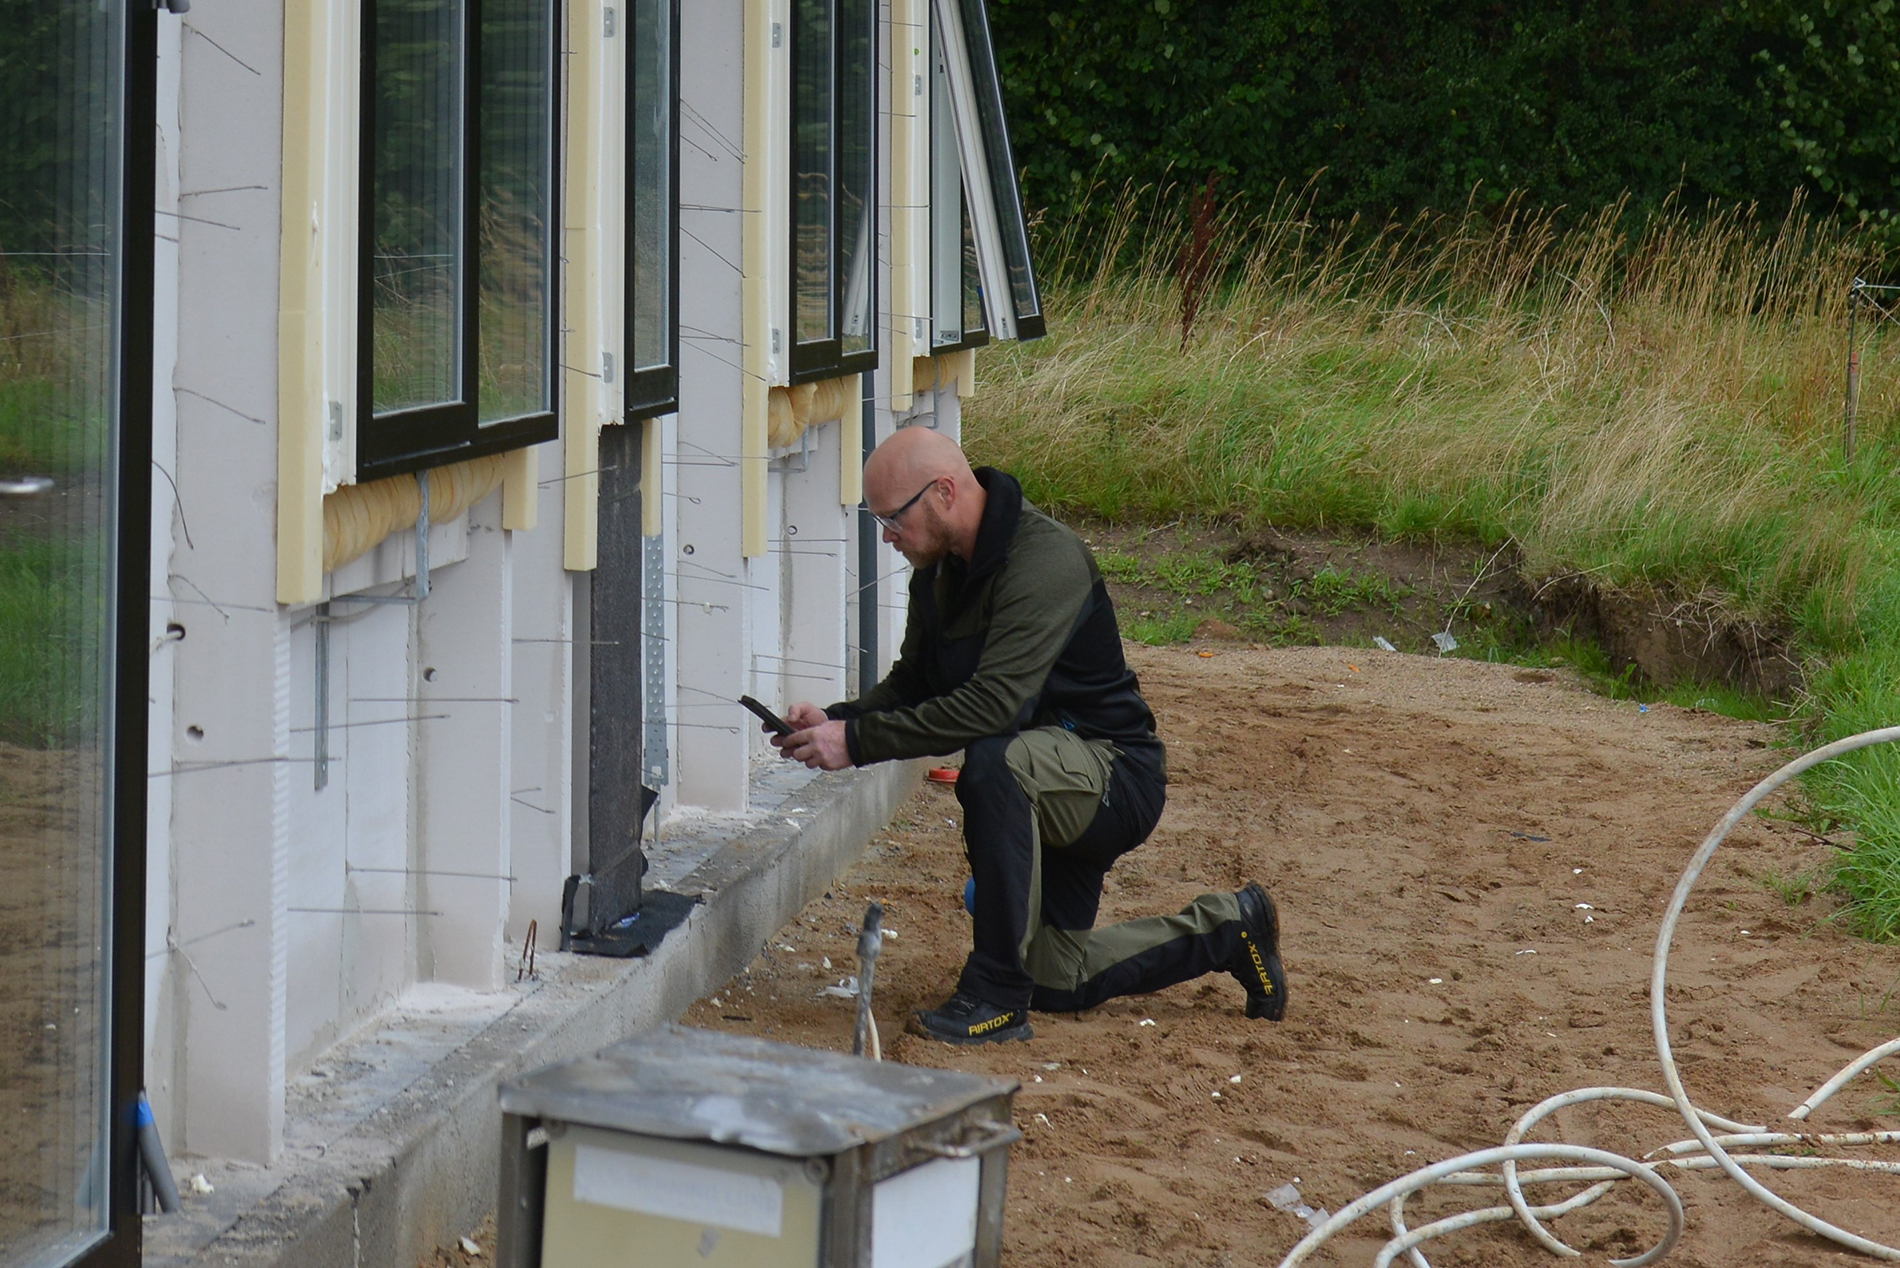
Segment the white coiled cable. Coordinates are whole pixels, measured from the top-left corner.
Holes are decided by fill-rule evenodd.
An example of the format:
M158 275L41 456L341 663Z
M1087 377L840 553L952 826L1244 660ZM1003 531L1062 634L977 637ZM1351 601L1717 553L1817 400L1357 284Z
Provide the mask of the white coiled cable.
M1900 1142L1900 1132L1829 1134L1780 1133L1723 1118L1695 1106L1684 1087L1671 1051L1665 1007L1668 959L1676 928L1691 892L1716 851L1734 827L1770 793L1809 769L1855 750L1900 739L1900 726L1850 736L1803 755L1759 782L1730 809L1704 840L1681 875L1658 931L1650 981L1651 1028L1669 1095L1633 1088L1590 1086L1553 1096L1528 1111L1513 1125L1504 1145L1441 1161L1403 1176L1349 1204L1314 1229L1283 1258L1279 1268L1294 1268L1336 1233L1381 1206L1388 1206L1394 1234L1377 1255L1374 1268L1386 1268L1402 1254L1417 1268L1432 1268L1418 1246L1436 1237L1484 1223L1515 1219L1542 1245L1560 1257L1581 1255L1546 1228L1545 1221L1590 1204L1625 1179L1636 1179L1664 1198L1670 1223L1662 1240L1639 1256L1610 1261L1619 1268L1642 1268L1665 1257L1681 1235L1683 1216L1680 1198L1657 1170L1664 1164L1682 1170L1720 1169L1756 1199L1810 1231L1874 1258L1900 1261L1900 1248L1876 1242L1830 1223L1784 1199L1744 1169L1803 1169L1835 1166L1900 1174L1900 1163L1841 1157L1730 1153L1730 1149L1800 1145L1819 1149ZM1541 1119L1567 1106L1595 1100L1629 1100L1678 1110L1694 1137L1655 1149L1640 1160L1603 1150L1558 1144L1524 1143L1523 1138ZM1434 1184L1502 1186L1509 1204L1464 1212L1412 1230L1405 1223L1403 1207L1407 1195ZM1898 1038L1864 1053L1821 1086L1788 1116L1801 1121L1860 1073L1900 1048ZM1522 1190L1526 1184L1581 1183L1591 1186L1557 1203L1533 1206ZM1578 1165L1519 1171L1518 1162L1559 1159ZM1500 1174L1476 1170L1498 1165Z

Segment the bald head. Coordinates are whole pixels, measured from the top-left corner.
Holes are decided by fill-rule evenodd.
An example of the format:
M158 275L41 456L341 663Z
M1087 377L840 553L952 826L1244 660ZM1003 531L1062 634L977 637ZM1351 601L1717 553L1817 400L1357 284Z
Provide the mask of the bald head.
M864 473L867 494L874 509L896 504L887 498L882 505L873 494L886 493L901 501L932 480L948 477L960 483L975 484L971 467L959 445L942 433L923 426L912 426L898 430L875 449L866 462Z
M951 552L967 560L972 558L987 496L959 445L946 435L926 427L914 426L898 430L873 451L864 466L864 499L873 512L884 517L897 516L896 525L884 524L883 538L903 554L914 566L925 567Z

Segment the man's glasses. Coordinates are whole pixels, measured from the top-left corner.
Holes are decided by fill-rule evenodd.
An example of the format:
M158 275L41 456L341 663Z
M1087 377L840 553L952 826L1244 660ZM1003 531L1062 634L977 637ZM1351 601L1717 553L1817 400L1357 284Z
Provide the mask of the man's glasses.
M921 498L927 492L936 485L937 480L933 479L901 506L887 515L870 511L871 516L883 529L894 534L902 531L899 522L902 518Z

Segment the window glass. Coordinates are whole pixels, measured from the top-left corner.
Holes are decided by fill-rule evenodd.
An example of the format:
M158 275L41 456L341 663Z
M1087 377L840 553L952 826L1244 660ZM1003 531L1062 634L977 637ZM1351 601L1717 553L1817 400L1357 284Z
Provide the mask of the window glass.
M374 58L371 199L373 409L377 414L461 400L460 347L464 184L462 121L464 96L463 37L465 0L374 0Z
M794 44L794 164L793 179L794 321L796 342L819 342L833 338L834 245L833 190L834 69L835 65L833 0L796 0Z
M108 823L111 731L118 334L122 320L121 174L125 8L118 0L50 0L11 7L0 69L0 535L0 930L0 968L0 1120L8 1133L0 1158L0 1263L29 1265L63 1263L99 1238L107 1225L108 972L113 944L106 897L111 877Z
M931 160L930 257L932 344L939 346L959 344L963 337L965 318L962 301L965 217L962 213L961 169L945 101L943 115L937 114L933 104Z
M557 88L554 65L558 7L549 0L361 0L365 43L361 303L367 340L360 348L356 475L369 480L538 443L559 433L553 409Z
M481 0L479 174L479 422L486 424L550 410L548 306L552 210L551 132L553 6L543 0Z
M838 0L839 88L837 150L837 193L838 271L843 284L839 330L843 353L863 352L871 347L872 315L872 276L875 266L873 160L875 133L875 30L872 0Z
M986 328L975 239L966 197L959 195L961 238L959 256L961 263L960 286L962 316L965 341L985 336Z
M672 66L673 0L633 0L630 134L628 144L630 171L629 312L629 351L632 372L664 368L672 361L673 175L672 150L674 95Z

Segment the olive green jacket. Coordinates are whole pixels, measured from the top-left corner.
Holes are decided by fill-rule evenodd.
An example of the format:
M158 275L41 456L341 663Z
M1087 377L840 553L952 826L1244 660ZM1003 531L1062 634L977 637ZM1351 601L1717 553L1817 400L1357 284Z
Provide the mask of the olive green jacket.
M858 699L831 705L826 714L847 721L846 740L854 764L955 752L976 739L1056 724L1090 739L1107 739L1118 746L1156 744L1153 716L1140 695L1138 680L1126 664L1111 600L1091 552L1075 533L1025 501L1017 480L993 468L977 469L988 498L971 561L952 556L912 574L907 623L900 655L887 676Z

